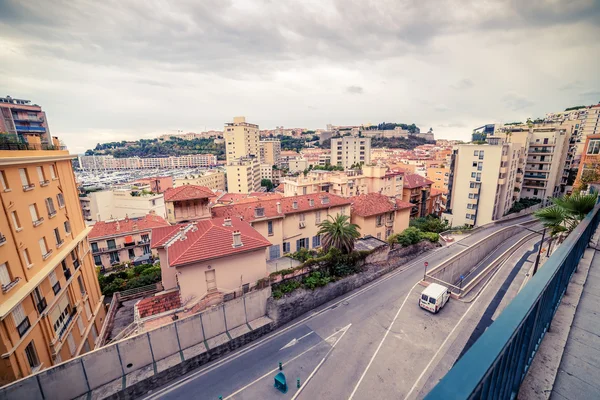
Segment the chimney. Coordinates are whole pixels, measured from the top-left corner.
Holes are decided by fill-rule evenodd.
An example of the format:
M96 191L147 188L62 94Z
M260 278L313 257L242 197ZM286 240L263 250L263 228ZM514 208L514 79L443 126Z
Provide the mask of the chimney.
M282 213L281 207L281 203L279 202L276 203L277 209L277 213L280 214Z
M120 224L118 220L117 219L116 226L116 231L119 232L120 230Z
M298 209L298 205L297 201L294 201L293 204L293 209Z
M225 218L223 224L224 227L230 227L232 226L231 219L232 218Z
M243 244L241 240L241 235L240 231L233 231L232 234L233 240L232 247L237 248L237 247L241 247Z

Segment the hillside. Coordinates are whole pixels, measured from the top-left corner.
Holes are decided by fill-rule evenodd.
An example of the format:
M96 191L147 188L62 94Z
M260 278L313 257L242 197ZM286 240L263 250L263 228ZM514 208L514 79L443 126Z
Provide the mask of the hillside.
M99 144L92 150L87 150L85 155L112 155L117 158L132 157L149 157L172 156L178 156L192 154L215 154L219 160L225 160L225 144L221 143L215 144L213 139L200 139L186 140L179 138L171 138L170 140L160 141L157 139L143 139L133 142L112 142Z

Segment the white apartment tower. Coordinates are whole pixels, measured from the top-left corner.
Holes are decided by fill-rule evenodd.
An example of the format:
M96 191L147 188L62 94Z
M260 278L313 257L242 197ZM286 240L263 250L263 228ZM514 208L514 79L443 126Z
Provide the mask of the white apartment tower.
M350 168L352 165L361 164L370 164L371 158L371 138L348 136L343 136L345 137L331 139L331 165L337 166L341 166L346 169Z

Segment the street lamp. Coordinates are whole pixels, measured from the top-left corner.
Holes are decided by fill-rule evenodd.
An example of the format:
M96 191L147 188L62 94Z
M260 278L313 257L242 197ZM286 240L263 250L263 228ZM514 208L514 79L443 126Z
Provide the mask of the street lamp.
M542 234L542 238L541 239L540 244L536 258L532 275L533 276L537 273L543 242L545 237L546 229L547 228L544 228L541 234ZM540 234L540 232L533 230L523 226L520 226L523 228L527 230L535 233Z

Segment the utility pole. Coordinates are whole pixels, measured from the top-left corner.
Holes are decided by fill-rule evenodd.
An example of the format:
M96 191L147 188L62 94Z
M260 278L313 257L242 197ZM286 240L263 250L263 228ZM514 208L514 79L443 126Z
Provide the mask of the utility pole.
M542 236L539 247L538 252L535 263L534 268L532 275L533 277L537 272L537 271L539 263L541 251L543 245L544 237L545 239L546 228L544 228L544 229L542 232Z

